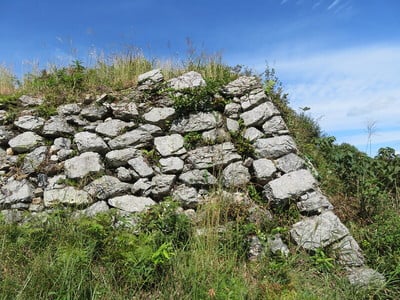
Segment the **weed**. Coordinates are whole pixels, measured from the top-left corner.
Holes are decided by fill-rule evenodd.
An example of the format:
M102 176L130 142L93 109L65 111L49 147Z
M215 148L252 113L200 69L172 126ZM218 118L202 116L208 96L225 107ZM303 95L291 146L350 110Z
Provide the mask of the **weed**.
M201 145L203 141L202 134L198 132L190 132L184 135L184 147L189 150L194 149L200 145Z

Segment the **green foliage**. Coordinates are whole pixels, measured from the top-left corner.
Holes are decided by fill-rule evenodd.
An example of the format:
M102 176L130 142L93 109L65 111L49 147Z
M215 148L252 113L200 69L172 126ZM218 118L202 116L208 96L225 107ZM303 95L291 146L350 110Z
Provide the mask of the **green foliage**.
M186 115L190 113L201 112L205 112L218 110L219 111L223 111L225 104L225 100L221 97L215 97L215 95L219 90L225 83L218 80L212 80L206 79L206 85L199 87L186 89L178 94L174 91L171 92L170 95L174 102L174 107L178 115Z
M195 148L203 143L203 141L202 134L198 132L190 132L184 135L184 145L186 149L190 150Z
M310 257L313 259L313 260L315 264L318 269L325 272L330 271L334 268L333 261L334 263L334 259L328 256L327 255L323 250L323 249L318 248L317 250L316 248L314 255Z
M251 142L242 135L241 131L237 131L239 132L231 132L232 141L238 154L242 156L242 158L253 157L254 157L255 153L255 151L254 147Z

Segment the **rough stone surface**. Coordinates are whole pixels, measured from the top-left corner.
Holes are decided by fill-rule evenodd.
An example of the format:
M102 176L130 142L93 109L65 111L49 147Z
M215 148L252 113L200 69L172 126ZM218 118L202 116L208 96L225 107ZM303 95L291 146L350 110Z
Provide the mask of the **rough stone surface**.
M136 104L133 102L119 102L117 103L111 103L110 107L114 116L114 117L127 121L133 121L131 120L139 115Z
M138 150L134 148L126 148L124 149L114 150L107 153L105 157L106 158L106 162L108 166L115 168L122 166L127 165L129 160L133 158L137 157L141 154L140 150Z
M141 197L130 195L123 195L125 196L120 196L112 198L108 200L108 204L111 206L127 212L141 212L147 209L151 206L156 204L157 203L150 198L148 197Z
M134 127L134 123L130 122L126 122L118 119L108 119L101 123L96 126L95 131L99 134L113 138L121 134L125 131Z
M243 136L245 138L251 142L253 142L260 138L262 138L264 135L261 131L254 127L249 127L244 131Z
M241 156L236 152L233 144L227 141L226 143L209 146L202 147L192 150L188 152L188 157L187 161L191 164L196 168L200 169L211 168L218 166L226 165L233 162L241 160Z
M153 140L153 136L147 131L139 129L135 129L133 130L125 133L113 139L108 143L110 148L113 149L118 149L127 148L131 146L147 145L148 144Z
M8 130L8 128L4 126L0 126L0 145L6 145L8 142L14 135L12 131Z
M337 261L341 264L348 267L358 267L364 265L364 258L362 254L361 250L358 244L352 236L347 236L338 242L332 245L332 249L337 256Z
M184 161L181 159L177 157L170 157L166 158L161 158L159 161L160 166L162 174L163 173L170 173L174 174L178 173L182 171L184 166Z
M240 98L241 106L244 111L246 111L253 108L258 105L268 100L265 93L262 88L258 89L255 89L251 91L247 94L243 96Z
M162 82L164 78L162 74L160 69L154 69L138 76L138 80L139 90L147 90L152 88L157 87L158 84Z
M57 116L54 116L49 119L51 120L46 121L42 131L43 135L50 137L54 137L67 136L74 134L74 130L75 131L73 127L69 125L65 119Z
M184 147L184 139L181 135L177 134L173 134L171 135L160 137L156 137L154 140L154 144L157 151L164 157L175 155L180 155L186 153L186 149Z
M35 149L31 152L26 155L23 162L22 171L27 174L29 174L35 172L40 166L40 165L44 163L47 156L48 150L47 146L42 146Z
M283 156L276 160L275 162L278 169L285 173L287 173L298 170L305 167L305 163L304 160L297 155L293 153L289 153L289 154Z
M256 77L244 76L242 76L226 85L223 90L224 94L228 96L242 96L260 86L260 84L257 79Z
M224 114L228 117L234 119L238 119L241 112L241 105L237 103L232 103L234 102L226 104L224 110Z
M89 217L92 217L100 213L105 213L109 211L109 206L108 206L106 201L99 201L94 203L82 211L83 214Z
M176 175L157 175L152 178L152 189L151 193L155 200L156 199L161 199L169 194L170 194L171 190L176 178Z
M202 139L208 143L219 143L229 141L231 140L230 134L224 129L222 128L217 128L209 131L206 131L202 133Z
M131 190L132 194L143 196L148 196L151 194L152 184L150 180L146 178L140 178L140 179L136 181L133 185Z
M103 119L107 116L108 112L108 111L107 107L102 105L93 104L83 108L80 113L81 116L86 119L90 121L102 120Z
M35 98L30 96L24 95L22 95L19 99L22 106L26 107L29 106L37 106L43 104L44 100L40 98Z
M142 156L140 156L129 160L128 163L137 174L142 177L149 177L153 175L154 173L153 169L151 167Z
M38 131L44 126L45 120L42 118L30 115L20 116L15 122L14 120L14 125L22 130L33 131L37 132Z
M78 190L73 187L68 186L64 188L59 189L45 190L44 193L43 199L45 207L50 207L58 204L75 205L83 205L91 203L90 197L88 193L82 190Z
M106 200L112 197L121 195L127 192L131 189L131 184L124 183L112 176L105 175L100 178L93 181L84 187L84 191L86 191L93 199L102 200Z
M109 149L107 145L101 137L96 134L89 132L79 132L74 135L74 142L77 146L79 152L93 152L104 153L108 151Z
M258 259L261 258L263 251L263 246L259 238L255 235L251 235L249 238L249 248L248 257L250 261L253 261Z
M28 152L32 150L44 142L44 139L40 136L33 132L29 131L22 133L13 138L9 141L9 144L13 151L17 153L23 153Z
M282 156L287 154L296 152L297 150L294 140L290 136L284 135L285 136L280 136L269 138L262 138L257 140L254 144L255 149L255 153L258 158L278 158Z
M349 281L352 285L364 287L370 286L381 287L385 284L386 281L384 276L378 272L370 268L366 267L362 267L358 268L353 268L348 276Z
M187 117L180 118L173 121L171 128L171 132L184 133L198 131L203 131L213 129L217 127L221 124L222 116L218 113L207 113L202 112L195 114L191 114Z
M240 116L243 121L245 126L253 126L262 125L262 124L273 116L279 114L279 112L271 102L266 102L250 110L245 112L241 114L240 115Z
M315 192L305 194L305 195L301 196L300 200L297 204L297 206L300 212L308 214L314 214L323 212L324 210L333 209L333 206L325 196L319 192L315 191Z
M267 199L274 205L284 205L291 199L296 199L308 191L313 190L317 187L317 182L309 170L299 170L284 175L278 178L271 181L264 186L264 193Z
M73 104L68 104L62 105L57 108L57 111L59 115L67 116L72 115L77 115L81 112L81 108L79 104L75 103L71 103Z
M257 159L259 160L254 160L252 164L256 181L261 184L265 184L270 180L272 179L277 170L274 164L271 160L265 159Z
M7 181L1 188L0 201L0 205L9 205L21 202L30 202L33 197L34 188L30 182L25 179L21 180L16 180L12 177L7 180Z
M174 78L168 81L169 86L173 89L178 90L182 90L190 88L194 88L204 86L206 85L206 83L202 77L200 73L194 71L190 71L176 78Z
M273 116L273 117L266 121L262 126L263 130L266 135L274 135L278 134L280 135L289 133L288 132L288 130L284 121L281 116Z
M291 236L298 245L308 250L315 250L319 248L324 248L340 240L349 234L348 229L342 224L337 216L331 211L326 211L319 215L307 218L293 225L291 231L290 229Z
M287 256L289 255L289 251L288 247L283 241L280 234L276 234L271 237L268 238L267 243L269 249L272 253L277 254L281 254L285 256Z
M164 127L168 121L172 120L175 114L175 109L170 107L157 107L153 108L148 112L143 115L143 118L149 123Z
M197 191L194 187L190 187L184 184L181 184L175 188L172 194L172 195L175 200L179 201L184 209L191 209L196 208L201 201L201 197L199 195Z
M71 179L80 178L93 173L98 173L103 171L104 167L99 154L92 152L85 152L78 156L72 158L65 161L64 167L66 176Z
M196 169L181 174L179 177L179 180L188 185L190 185L202 187L206 187L211 185L215 185L217 183L217 179L209 172L206 170L200 170Z
M250 174L248 170L245 166L243 166L242 162L236 162L229 165L223 170L222 174L223 184L227 187L238 187L242 186L242 187L249 183L250 179Z
M239 131L240 127L239 122L233 119L227 118L226 121L226 126L228 131L231 132L235 132Z

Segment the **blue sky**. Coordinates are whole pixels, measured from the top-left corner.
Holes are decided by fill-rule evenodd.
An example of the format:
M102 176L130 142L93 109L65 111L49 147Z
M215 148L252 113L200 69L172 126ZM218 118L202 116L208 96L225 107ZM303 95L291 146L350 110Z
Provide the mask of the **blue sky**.
M32 65L38 63L43 67L48 63L63 65L75 59L88 62L94 49L110 53L132 46L140 47L150 58L185 57L187 49L186 41L188 37L199 51L221 52L226 63L233 65L240 64L248 66L261 73L267 64L275 69L289 95L291 106L295 109L306 106L311 108L309 114L318 120L322 128L327 134L336 136L339 142L346 142L356 145L360 150L367 151L367 124L375 124L372 138L372 155L379 147L388 146L400 151L400 0L249 0L245 1L223 0L116 0L112 1L98 0L65 1L45 0L0 0L0 7L0 63L12 68L16 74L22 74L30 70Z

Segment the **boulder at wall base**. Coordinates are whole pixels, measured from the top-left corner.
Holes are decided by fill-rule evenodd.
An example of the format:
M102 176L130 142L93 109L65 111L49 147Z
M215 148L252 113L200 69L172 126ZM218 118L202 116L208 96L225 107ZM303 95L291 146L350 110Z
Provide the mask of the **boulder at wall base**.
M108 204L111 206L127 212L139 212L143 211L147 209L151 206L156 204L157 203L150 198L148 197L141 197L130 195L125 195L123 196L115 197L108 200Z
M44 139L40 136L33 132L28 131L20 134L16 136L9 141L9 144L13 151L17 153L23 153L28 152L32 150L43 143Z
M298 245L308 250L315 250L319 248L324 248L340 240L349 234L349 230L344 226L336 215L331 211L326 211L319 215L306 218L303 220L294 224L290 232L293 239Z
M61 189L56 189L48 190L44 191L43 199L45 207L51 207L58 204L77 205L86 205L92 202L90 197L88 193L82 190L78 190L73 187L69 186Z

